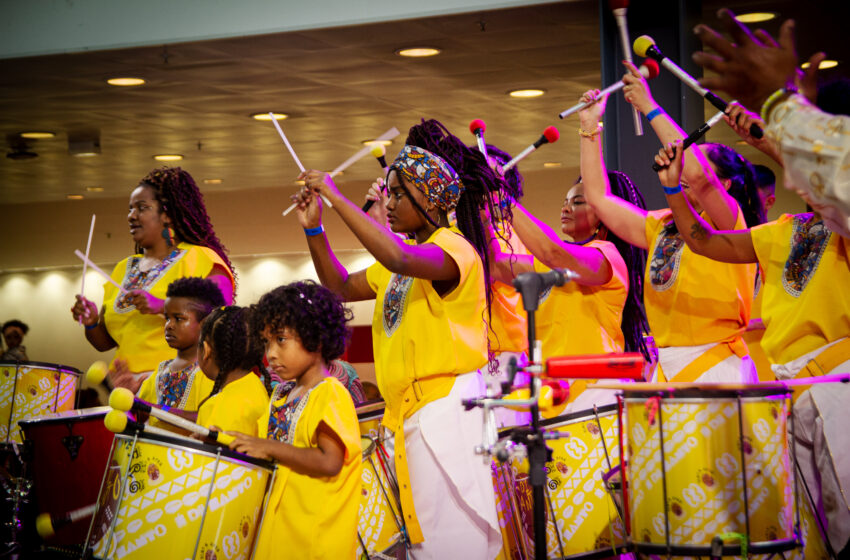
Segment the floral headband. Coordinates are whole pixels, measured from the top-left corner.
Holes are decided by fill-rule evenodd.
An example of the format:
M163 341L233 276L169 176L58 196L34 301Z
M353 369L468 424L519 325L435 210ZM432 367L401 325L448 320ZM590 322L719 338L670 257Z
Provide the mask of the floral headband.
M441 157L419 147L411 145L405 145L391 166L407 182L412 184L440 209L447 212L456 208L459 199L465 188L454 169Z

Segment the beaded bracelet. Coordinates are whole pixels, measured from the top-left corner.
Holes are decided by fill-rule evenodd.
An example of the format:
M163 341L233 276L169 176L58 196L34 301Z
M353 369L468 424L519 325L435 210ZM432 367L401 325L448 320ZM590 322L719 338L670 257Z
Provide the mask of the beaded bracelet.
M95 329L98 325L98 323L94 323L96 324L89 325L85 325L85 330L90 330Z
M325 231L322 224L318 226L313 228L304 228L305 235L309 237L316 236L321 234Z
M674 187L671 187L663 186L663 189L666 195L673 195L681 192L682 190L681 184L678 185Z
M660 115L664 112L661 106L657 107L651 111L646 115L647 121L650 122L656 117Z
M760 111L760 116L763 122L767 124L769 115L776 104L793 94L798 93L797 86L790 85L779 89L772 93L763 104Z
M596 137L601 132L603 127L603 123L599 122L596 130L592 131L585 131L580 126L579 131L579 135L582 137L592 139Z

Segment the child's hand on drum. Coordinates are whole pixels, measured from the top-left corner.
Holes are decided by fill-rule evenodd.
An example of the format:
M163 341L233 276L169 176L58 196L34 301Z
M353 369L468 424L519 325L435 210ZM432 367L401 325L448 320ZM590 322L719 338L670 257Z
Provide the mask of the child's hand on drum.
M273 459L268 451L269 440L262 438L255 437L244 434L240 432L227 431L223 433L235 437L235 440L229 444L230 449L243 453L255 458L267 460Z
M82 324L85 326L92 326L98 323L99 316L96 304L82 296L76 295L76 300L71 309L72 315L75 321L79 323L82 318Z
M133 373L129 368L125 360L115 359L106 375L110 383L114 388L122 387L127 389L136 394L147 376Z

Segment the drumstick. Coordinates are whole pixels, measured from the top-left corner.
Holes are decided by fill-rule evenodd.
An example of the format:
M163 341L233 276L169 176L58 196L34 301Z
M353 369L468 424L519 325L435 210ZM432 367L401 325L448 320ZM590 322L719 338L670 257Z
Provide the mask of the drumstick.
M126 294L129 292L119 284L108 274L95 264L85 255L79 250L75 250L75 255L79 257L85 263L101 275L118 289L122 295Z
M86 247L86 251L85 255L88 260L90 253L90 247L93 235L95 225L96 215L93 213L92 217L89 234ZM83 265L82 276L80 294L81 297L84 297L85 289L85 278L86 274L87 262L84 260ZM81 326L82 324L82 314L78 319Z
M113 409L104 416L104 424L107 429L114 433L121 433L128 429L135 431L143 431L152 434L171 437L183 437L170 431L130 420L127 416L125 412Z
M79 508L58 516L54 519L49 513L43 513L38 516L36 520L36 525L37 533L44 539L54 536L55 530L62 527L93 515L97 507L97 503Z
M291 145L279 124L273 113L269 111L269 115L273 124L297 165L301 173L305 171L304 167ZM329 200L322 194L323 199L329 207L333 207ZM289 209L284 213L284 217L288 213ZM290 209L294 207L293 205Z
M153 406L149 403L134 396L132 392L125 388L115 388L109 396L109 404L115 410L126 412L132 410L145 412L163 421L184 429L190 432L213 440L225 445L233 441L233 437L197 424L182 417Z

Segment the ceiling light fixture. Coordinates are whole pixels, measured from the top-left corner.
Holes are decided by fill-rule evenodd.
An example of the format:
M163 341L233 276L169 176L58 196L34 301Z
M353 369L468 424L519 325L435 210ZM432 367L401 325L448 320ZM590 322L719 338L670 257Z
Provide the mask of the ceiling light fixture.
M44 139L53 138L57 135L53 132L45 131L30 131L26 132L23 132L19 134L20 137L30 139Z
M563 165L559 162L544 162L543 164L544 168L558 168L562 166Z
M372 146L377 145L388 146L392 144L392 140L365 140L361 143L366 146Z
M756 23L773 20L778 16L778 13L772 12L754 12L741 14L736 15L736 19L740 22L745 23Z
M73 137L69 138L69 155L76 157L92 157L100 155L101 151L101 147L98 138L87 138L85 134L81 137Z
M80 200L84 198L84 196L80 194L69 194L65 196L67 197L66 198L70 200Z
M134 77L121 77L117 78L111 78L106 80L109 85L123 87L128 87L141 85L145 83L145 79Z
M171 161L179 161L185 158L180 154L159 154L152 157L158 161L170 162Z
M87 186L85 191L92 192L103 192L104 188L100 186Z
M407 47L395 51L395 54L405 57L417 58L434 56L440 54L442 50L432 47Z
M205 179L203 180L205 184L215 185L220 184L224 181L223 180L219 178L212 178L210 179Z
M837 60L825 59L820 62L818 69L821 70L828 69L836 67L839 63ZM801 65L801 68L806 69L810 67L810 62L806 62Z
M507 92L511 97L518 98L529 98L538 97L544 95L545 90L539 89L519 89Z
M271 121L272 119L269 114L269 112L261 112L249 115L254 119L260 121ZM288 114L279 112L273 112L274 119L279 121L287 119L289 116Z

